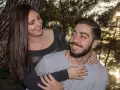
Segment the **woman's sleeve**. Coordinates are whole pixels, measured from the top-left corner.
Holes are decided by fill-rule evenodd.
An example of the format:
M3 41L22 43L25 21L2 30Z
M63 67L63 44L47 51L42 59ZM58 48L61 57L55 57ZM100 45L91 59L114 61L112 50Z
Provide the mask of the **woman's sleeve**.
M43 85L42 81L40 80L40 76L37 75L35 71L36 70L32 70L30 73L25 75L23 82L26 87L30 90L41 90L43 89L39 89L41 88L37 86L37 83L39 83ZM66 69L64 70L63 70L56 72L50 74L58 81L61 82L61 81L65 81L65 80L69 79L68 73Z

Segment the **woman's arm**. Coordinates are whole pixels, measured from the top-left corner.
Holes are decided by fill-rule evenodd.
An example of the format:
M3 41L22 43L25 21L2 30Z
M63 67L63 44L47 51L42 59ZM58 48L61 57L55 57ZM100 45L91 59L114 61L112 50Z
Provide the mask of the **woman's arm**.
M74 67L72 66L68 68L67 69L52 73L51 74L54 78L55 80L59 82L64 81L70 78L71 79L84 79L80 76L84 76L88 74L86 73L87 71L85 67ZM36 70L32 70L29 74L25 74L25 76L23 82L26 87L31 90L40 90L40 86L39 88L37 84L39 83L44 86L45 86L42 82L40 78L41 77L37 75L35 71Z
M42 76L40 77L45 86L42 86L42 85L38 83L38 86L43 89L46 90L64 90L63 83L61 82L56 81L52 75L50 74L46 75L44 75L44 79Z
M40 75L39 77L33 69L30 73L25 75L23 82L26 87L30 90L43 90L39 88L41 87L37 87L39 86L36 84L40 83L42 85L43 85L42 80L41 82ZM58 72L51 73L51 74L55 79L59 81L63 81L69 79L68 73L66 69L64 70L62 70Z

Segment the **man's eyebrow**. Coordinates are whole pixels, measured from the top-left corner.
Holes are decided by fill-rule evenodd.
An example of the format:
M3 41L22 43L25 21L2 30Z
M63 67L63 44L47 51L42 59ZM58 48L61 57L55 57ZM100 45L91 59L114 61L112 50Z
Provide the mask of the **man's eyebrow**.
M84 34L88 36L88 37L90 36L86 33L82 32L80 32L80 34Z

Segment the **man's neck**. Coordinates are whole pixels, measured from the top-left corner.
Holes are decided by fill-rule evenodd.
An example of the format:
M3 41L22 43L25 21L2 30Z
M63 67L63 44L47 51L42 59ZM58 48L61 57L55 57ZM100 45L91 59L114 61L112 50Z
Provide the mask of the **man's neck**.
M70 63L73 64L82 65L87 63L89 58L90 58L91 54L91 51L85 55L81 57L77 58L73 57L70 55L70 51L67 51L66 54L66 56Z

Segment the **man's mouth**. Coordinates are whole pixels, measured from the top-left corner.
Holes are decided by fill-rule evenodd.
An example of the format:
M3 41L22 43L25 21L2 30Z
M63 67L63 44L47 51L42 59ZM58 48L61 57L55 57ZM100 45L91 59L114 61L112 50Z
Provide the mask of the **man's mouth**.
M69 44L76 48L84 48L82 46L77 44L73 42L69 42Z
M71 45L75 48L79 48L79 46L74 44Z

